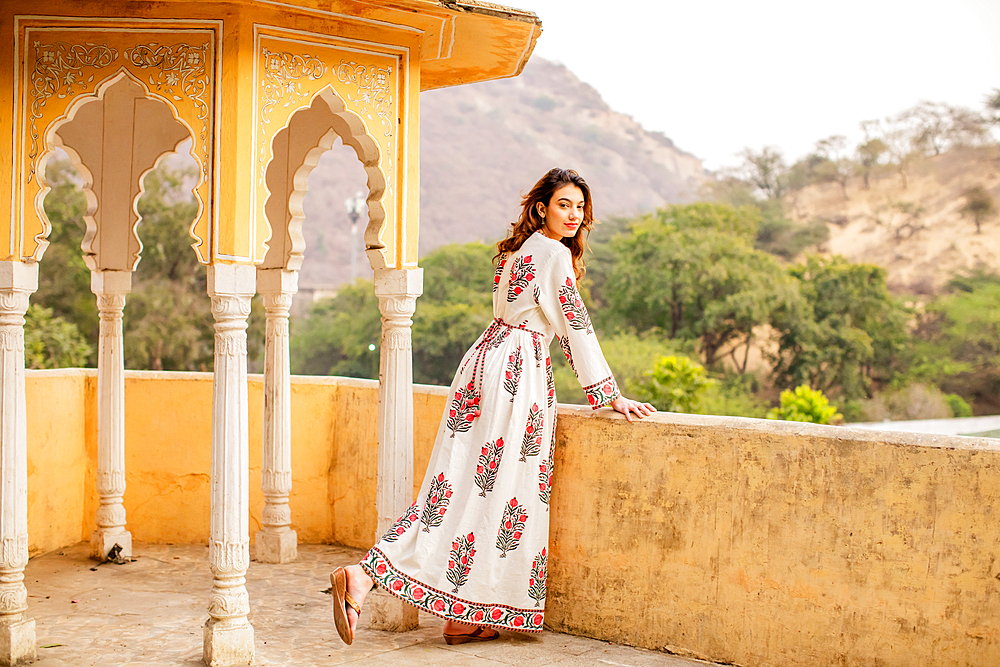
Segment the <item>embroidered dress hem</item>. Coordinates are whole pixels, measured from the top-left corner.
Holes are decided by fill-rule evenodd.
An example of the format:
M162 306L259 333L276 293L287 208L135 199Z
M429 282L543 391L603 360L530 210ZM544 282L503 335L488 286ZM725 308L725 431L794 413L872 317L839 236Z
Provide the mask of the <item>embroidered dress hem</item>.
M366 555L360 564L377 585L392 595L421 610L448 620L521 632L541 632L544 619L544 608L522 609L505 605L469 601L427 585L407 575L394 567L387 557L377 547L373 547Z

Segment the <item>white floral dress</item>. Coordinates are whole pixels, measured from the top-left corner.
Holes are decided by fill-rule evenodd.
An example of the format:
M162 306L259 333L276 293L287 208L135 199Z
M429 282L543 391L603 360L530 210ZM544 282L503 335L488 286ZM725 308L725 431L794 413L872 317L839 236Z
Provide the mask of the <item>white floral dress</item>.
M555 334L595 409L607 405L620 395L577 290L571 257L567 247L536 232L515 252L501 258L493 285L494 320L464 357L451 387L449 406L444 415L417 500L360 562L379 587L426 612L462 622L521 631L542 630L546 589L549 498L553 468L556 399L548 348Z

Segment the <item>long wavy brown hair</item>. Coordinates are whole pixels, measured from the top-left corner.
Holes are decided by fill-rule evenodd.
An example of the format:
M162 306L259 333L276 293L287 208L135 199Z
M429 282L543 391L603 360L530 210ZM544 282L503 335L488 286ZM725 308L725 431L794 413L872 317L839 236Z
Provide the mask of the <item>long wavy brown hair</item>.
M502 254L516 252L533 233L543 227L544 221L538 210L537 204L541 203L548 208L555 192L566 185L576 185L581 191L584 198L584 213L580 228L574 236L561 239L562 243L570 249L574 270L578 280L586 271L583 255L587 247L587 237L594 224L591 193L588 184L576 171L569 169L553 168L544 175L522 199L522 210L517 221L513 224L508 236L497 244L498 253L494 258L494 264Z

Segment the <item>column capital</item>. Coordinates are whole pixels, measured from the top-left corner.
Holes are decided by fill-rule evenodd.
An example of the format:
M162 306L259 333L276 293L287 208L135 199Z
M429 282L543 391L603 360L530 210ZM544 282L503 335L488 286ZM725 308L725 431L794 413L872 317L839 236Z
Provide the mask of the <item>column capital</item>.
M252 265L236 264L212 264L208 266L207 283L207 289L210 297L223 296L252 297L256 292L256 267Z
M34 293L38 287L38 264L34 262L0 261L0 290L11 291L23 291Z
M95 294L103 294L107 293L122 294L128 294L131 290L131 283L132 271L124 271L97 270L91 272L91 291Z
M406 269L375 269L374 291L377 297L408 297L415 298L420 296L423 291L423 269L415 267Z
M276 269L257 269L256 274L256 281L257 289L261 294L268 293L288 293L292 294L297 293L298 287L298 271L278 268Z

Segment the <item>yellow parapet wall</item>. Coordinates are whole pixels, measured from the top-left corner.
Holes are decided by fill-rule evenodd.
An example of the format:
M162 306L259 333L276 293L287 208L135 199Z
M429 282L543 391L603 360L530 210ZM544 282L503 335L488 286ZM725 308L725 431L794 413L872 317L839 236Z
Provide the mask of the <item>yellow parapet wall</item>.
M208 543L212 391L212 373L126 372L126 491L124 499L129 530L138 543ZM293 486L290 498L294 527L302 543L338 543L359 547L370 546L376 534L375 495L376 491L378 382L346 378L292 377L292 452ZM29 552L34 555L90 538L98 501L95 485L97 460L96 415L96 370L26 371L29 453ZM415 401L416 490L427 462L445 401L446 388L419 386ZM258 529L264 499L261 491L262 377L249 377L251 539Z
M1000 665L1000 521L1000 441L981 438L926 436L753 419L661 414L632 425L581 409L560 409L552 511L550 577L547 622L553 629L651 648L662 648L740 665L795 667Z
M1000 440L909 435L749 419L661 414L631 425L608 412L560 405L552 507L547 624L553 629L748 666L815 667L830 665L935 666L1000 665L1000 521ZM205 543L208 536L211 373L126 373L127 514L141 556L141 542ZM292 378L293 524L301 542L334 542L365 548L375 539L377 382L342 378ZM27 372L30 549L35 554L89 538L96 506L96 372L71 370ZM415 391L415 486L419 486L447 398L446 388L418 386ZM260 489L261 378L250 377L251 539L258 528L263 499Z

